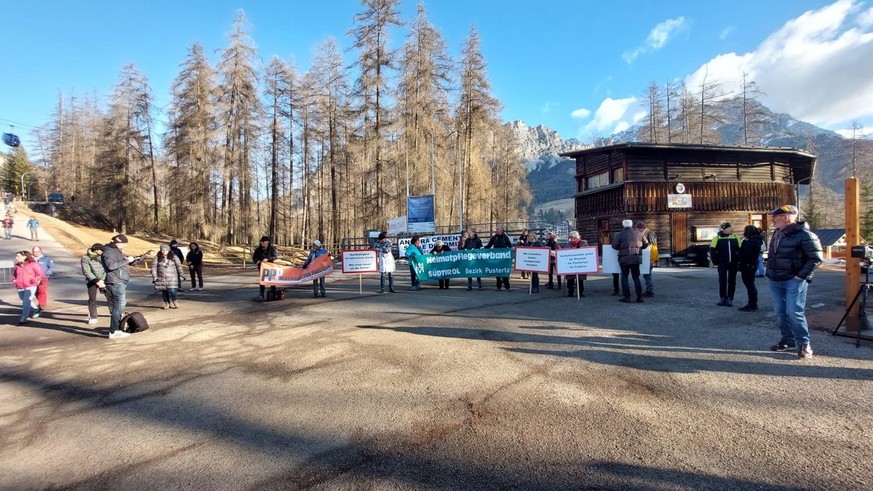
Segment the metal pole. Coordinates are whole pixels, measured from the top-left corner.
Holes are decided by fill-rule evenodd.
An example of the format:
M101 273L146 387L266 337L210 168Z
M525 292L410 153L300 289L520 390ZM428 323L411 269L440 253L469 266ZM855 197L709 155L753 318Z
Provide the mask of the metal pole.
M463 195L462 172L462 167L461 160L459 155L460 153L459 149L460 133L458 133L456 140L456 158L458 165L458 180L459 202L459 231L463 231Z
M24 184L24 177L28 174L33 172L26 172L21 175L21 191L24 195L28 194L28 192Z

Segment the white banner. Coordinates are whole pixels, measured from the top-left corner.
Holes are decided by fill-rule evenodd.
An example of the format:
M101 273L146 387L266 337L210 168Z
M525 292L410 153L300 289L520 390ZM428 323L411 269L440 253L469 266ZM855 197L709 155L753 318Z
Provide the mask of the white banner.
M515 269L522 271L542 273L548 273L549 267L550 249L546 247L519 247L515 249Z
M388 236L396 236L402 233L407 233L407 215L398 217L390 218L386 221L386 231Z
M560 275L591 274L598 274L598 255L596 246L587 246L579 248L560 249L556 251L556 272Z
M420 236L421 242L420 244L422 252L426 254L430 253L435 246L437 241L442 241L453 250L457 250L457 249L461 234L448 234L444 235ZM411 241L410 237L398 239L398 248L401 259L402 258L406 257L406 251Z
M621 270L618 260L618 251L612 248L610 244L604 244L602 251L602 273L607 274L620 274ZM647 248L642 250L642 259L643 261L640 267L640 272L648 274L651 262L651 251Z
M377 273L379 272L377 260L377 251L373 250L342 250L342 273L349 274Z

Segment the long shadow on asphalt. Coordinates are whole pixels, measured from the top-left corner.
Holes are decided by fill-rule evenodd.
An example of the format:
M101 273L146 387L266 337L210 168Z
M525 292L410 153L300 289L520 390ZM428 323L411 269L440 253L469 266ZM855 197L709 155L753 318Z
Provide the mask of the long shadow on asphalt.
M98 389L70 382L46 384L44 377L25 373L2 372L0 382L31 387L56 403L74 403L78 413L86 407L100 411L115 410L130 418L136 418L160 426L178 428L225 442L230 441L262 453L272 460L282 456L304 460L302 464L265 478L254 484L250 489L298 489L331 485L335 479L363 478L437 489L581 489L661 489L665 487L731 489L793 489L773 484L699 473L693 473L608 461L581 462L573 468L540 472L530 466L511 466L494 462L468 459L462 455L431 448L431 444L438 443L424 427L418 437L402 435L399 443L389 444L357 438L344 445L337 445L324 439L257 423L199 403L189 403L174 397L173 388L196 379L201 375L192 375L170 387L163 387L146 393L114 398L115 388ZM116 486L127 477L148 472L148 462L129 463L76 482L55 483L65 488L103 489ZM195 476L163 475L150 473L148 481L157 487L178 485L182 482L190 485ZM32 487L34 483L16 481L15 476L6 476L4 484L14 487ZM169 456L160 450L160 459L176 457L179 452L171 452Z
M471 328L403 326L389 327L374 325L358 325L359 328L385 330L427 336L445 337L492 342L513 343L575 347L581 345L584 349L556 349L517 347L503 347L509 352L532 355L574 358L600 364L650 371L681 373L716 372L854 380L873 380L873 370L867 369L805 365L798 363L784 364L784 360L797 359L795 353L774 353L769 351L701 348L682 346L663 346L663 337L638 338L595 336L562 336ZM704 354L725 354L738 353L765 358L774 362L717 359L712 357L702 358L659 356L639 353L640 350L665 351ZM615 350L602 349L609 346ZM635 339L642 342L630 343Z

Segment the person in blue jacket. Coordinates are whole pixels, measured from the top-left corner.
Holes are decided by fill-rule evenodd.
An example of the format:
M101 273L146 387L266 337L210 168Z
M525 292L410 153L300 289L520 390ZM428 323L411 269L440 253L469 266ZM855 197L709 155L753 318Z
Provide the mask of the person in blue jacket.
M304 268L308 266L313 260L328 253L327 249L323 247L320 240L313 240L313 246L306 260L303 265ZM325 279L323 275L322 277L313 280L313 289L314 297L318 297L320 292L321 297L326 297L325 283Z
M421 245L420 236L417 235L412 237L411 242L406 250L406 256L409 261L409 265L411 277L411 291L416 291L421 290L420 281L417 277L411 258L423 256L423 253L421 249Z

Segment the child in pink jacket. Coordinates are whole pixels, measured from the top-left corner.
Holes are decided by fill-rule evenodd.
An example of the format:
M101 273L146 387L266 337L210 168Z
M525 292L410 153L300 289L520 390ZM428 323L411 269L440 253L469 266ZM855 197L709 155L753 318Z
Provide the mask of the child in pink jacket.
M43 271L33 257L32 253L28 251L18 251L15 257L15 265L12 276L14 284L22 301L22 313L18 325L25 325L30 317L32 304L37 286L44 276ZM39 317L38 311L33 317Z

